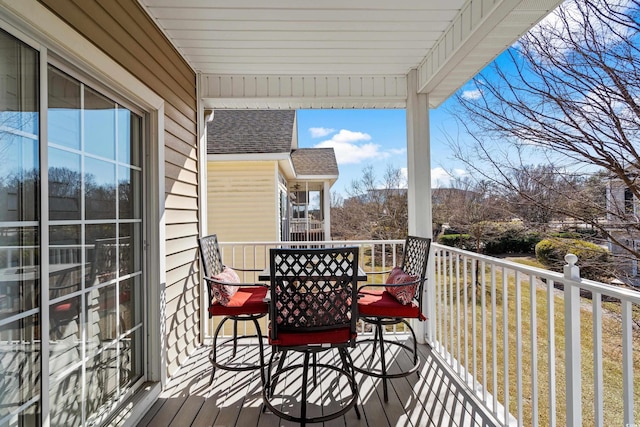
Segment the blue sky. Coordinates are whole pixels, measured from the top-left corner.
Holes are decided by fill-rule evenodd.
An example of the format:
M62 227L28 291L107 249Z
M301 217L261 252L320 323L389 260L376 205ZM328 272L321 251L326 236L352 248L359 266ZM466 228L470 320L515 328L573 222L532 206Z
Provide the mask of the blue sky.
M349 188L352 181L359 178L364 167L370 165L378 172L377 176L381 179L389 164L406 172L407 165L406 114L404 109L372 110L345 110L298 110L297 116L298 126L298 143L300 148L319 147L334 147L341 176L331 189L345 195L345 189ZM464 169L456 163L448 147L444 134L457 135L457 127L453 118L448 111L447 101L438 108L430 111L431 137L431 153L432 183L434 187L448 185L447 170L455 170L455 173L462 174Z
M331 190L345 195L353 180L359 178L365 166L372 165L381 181L388 165L401 169L406 174L407 157L406 124L406 113L404 109L372 110L362 110L337 109L333 110L297 110L298 132L298 144L300 148L317 147L334 147L339 167L340 177ZM452 177L462 177L470 174L462 162L454 158L448 142L453 140L462 145L475 143L458 124L452 111L457 103L456 98L452 96L437 108L430 110L430 136L432 188L447 187L450 183ZM473 98L480 95L477 89L468 81L459 91L463 97ZM512 72L514 66L504 53L495 59L503 71ZM491 78L492 63L480 72L486 77Z

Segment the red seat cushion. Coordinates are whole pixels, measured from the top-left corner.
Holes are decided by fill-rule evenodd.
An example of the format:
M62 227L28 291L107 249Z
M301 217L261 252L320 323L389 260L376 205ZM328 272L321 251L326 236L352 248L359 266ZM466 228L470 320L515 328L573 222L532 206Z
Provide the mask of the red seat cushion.
M77 310L77 303L67 302L61 302L63 303L54 304L56 305L52 306L52 311L56 313L64 313L69 312L73 310Z
M267 294L269 288L257 286L249 286L245 287L240 287L237 291L231 298L226 306L223 305L216 301L209 308L209 313L213 316L224 315L222 316L249 314L253 314L268 313L268 304L264 300Z
M401 304L396 298L386 291L380 290L366 290L360 292L358 303L358 308L359 316L365 317L369 316L373 317L390 318L414 318L422 320L427 320L419 310L419 306L412 302L406 305Z
M287 346L318 345L323 344L336 344L345 343L352 339L355 339L355 335L351 336L350 328L346 327L347 328L340 328L327 330L308 332L279 332L276 340L271 339L271 332L269 335L269 343L272 345Z

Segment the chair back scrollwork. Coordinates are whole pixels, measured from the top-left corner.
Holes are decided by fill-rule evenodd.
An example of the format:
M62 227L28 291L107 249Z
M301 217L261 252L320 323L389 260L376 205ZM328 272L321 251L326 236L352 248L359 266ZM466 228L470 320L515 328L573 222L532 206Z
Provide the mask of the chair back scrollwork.
M278 332L308 332L349 327L354 335L357 316L357 288L358 248L353 247L345 248L317 249L272 249L270 254L272 339L277 340Z
M208 236L203 237L198 240L199 244L201 260L204 271L204 277L210 277L216 275L223 271L224 268L216 233Z
M419 285L416 290L414 297L420 307L422 307L423 286L426 279L429 254L430 249L431 239L422 237L408 236L405 242L402 267L403 271L408 274L420 277Z

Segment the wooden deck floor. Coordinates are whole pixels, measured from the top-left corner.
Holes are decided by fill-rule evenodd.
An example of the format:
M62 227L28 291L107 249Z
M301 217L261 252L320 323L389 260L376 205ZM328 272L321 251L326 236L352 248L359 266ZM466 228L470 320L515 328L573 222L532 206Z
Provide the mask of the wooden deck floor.
M282 420L270 412L262 413L261 381L258 371L238 372L217 370L213 384L209 386L211 367L208 357L209 347L201 347L170 382L158 400L141 421L138 426L162 427L167 426L229 426L248 427L298 425ZM408 377L391 380L389 384L389 401L384 404L381 380L358 374L359 396L358 402L362 416L358 421L353 409L340 418L324 423L325 426L471 426L491 426L495 425L451 377L446 368L432 355L429 346L419 346L422 361L419 376L415 374ZM318 387L310 392L308 409L311 414L320 415L323 406L339 405L340 391L347 387L330 373L319 371ZM295 371L286 378L286 398L283 404L291 407L291 411L298 411L300 376ZM396 346L392 346L388 353L396 368L410 363L410 357ZM367 352L371 351L370 346L360 345L353 350L354 363L365 363ZM239 348L239 356L249 360L257 360L257 350L255 345ZM322 361L339 364L337 352L325 352Z

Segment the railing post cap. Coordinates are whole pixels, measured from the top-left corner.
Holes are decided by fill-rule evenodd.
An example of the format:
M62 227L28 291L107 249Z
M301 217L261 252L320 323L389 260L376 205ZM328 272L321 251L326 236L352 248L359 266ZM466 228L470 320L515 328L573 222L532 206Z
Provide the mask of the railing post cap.
M581 280L580 275L580 268L576 264L578 257L574 254L568 253L570 254L565 255L565 260L567 263L563 268L564 273L564 277L571 280L579 281Z
M575 254L567 253L564 258L566 262L570 265L575 265L578 260L578 258Z

